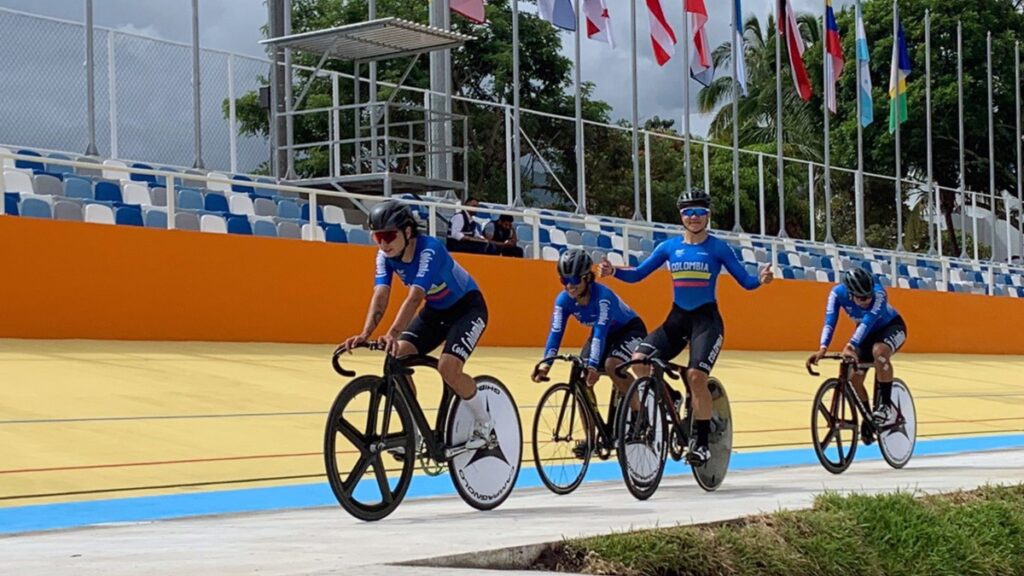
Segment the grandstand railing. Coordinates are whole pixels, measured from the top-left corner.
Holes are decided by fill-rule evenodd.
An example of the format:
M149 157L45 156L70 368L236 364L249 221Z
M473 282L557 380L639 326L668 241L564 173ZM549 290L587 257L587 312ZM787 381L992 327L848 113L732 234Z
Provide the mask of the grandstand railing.
M531 250L533 259L543 259L541 230L543 223L552 222L599 230L610 228L623 239L622 249L606 251L617 252L625 263L629 264L631 256L642 258L642 252L631 247L630 239L640 236L652 237L656 233L681 234L681 226L592 216L560 214L527 208L521 209L493 205L477 209L493 215L509 215L519 218L532 229ZM268 182L234 180L195 173L185 173L167 170L116 167L117 172L161 177L166 182L167 200L167 229L175 229L177 179L223 184L239 184L276 193L286 192L305 197L309 203L309 217L307 221L312 230L318 230L321 221L317 216L319 199L325 197L343 198L364 209L369 204L381 201L380 196L321 190ZM873 255L883 255L892 268L892 284L896 286L900 277L899 266L911 261L923 260L933 264L941 270L941 282L936 288L944 292L951 281L951 273L954 268L981 271L985 281L985 293L994 294L996 273L1024 275L1024 269L1003 263L980 262L957 258L914 255L905 252L872 250ZM828 244L717 230L716 235L736 245L751 245L755 242L769 247L771 265L778 275L780 268L779 251L795 251L797 247L812 248L835 256L836 272L840 269L840 247ZM460 206L435 199L427 200L409 198L402 200L426 212L427 233L437 237L440 227L442 212L454 212ZM105 166L94 163L0 152L0 166L8 159L96 170ZM0 190L6 190L4 171L0 169ZM322 235L313 232L307 241L323 241ZM4 204L0 201L0 215L4 215Z
M190 90L180 90L180 98L167 106L152 106L151 97L170 98L176 85L189 86L190 45L96 26L98 68L97 81L97 120L109 124L109 132L99 134L101 149L109 150L109 157L178 166L190 166L192 146L191 122L179 122L157 136L146 128L155 113L164 118L179 107L191 113ZM0 142L39 149L68 150L68 142L86 141L83 128L52 112L81 109L86 98L85 90L68 89L82 72L80 55L84 55L84 24L0 7L0 43L7 67L30 55L68 54L67 61L49 59L30 84L38 93L25 89L21 82L12 81L0 89L0 97L34 106L19 122L3 121ZM201 48L203 136L206 165L213 169L249 173L271 156L267 138L240 133L234 100L259 87L271 64L269 60L207 48ZM958 207L968 206L953 223L973 239L971 248L960 255L980 260L980 244L992 245L992 258L1008 261L1024 253L1024 220L1021 216L1021 200L1009 194L955 189ZM822 164L806 159L784 157L787 172L807 171L807 183L800 186L809 206L800 219L807 223L807 241L820 241L831 214L823 213ZM763 236L778 232L766 229L767 217L775 196L774 155L740 149L741 165L758 165L758 232ZM927 183L903 177L903 203L919 202L927 189ZM682 136L642 130L643 154L650 159L651 143L660 139L682 142ZM462 103L496 109L507 118L511 116L510 104L453 96ZM506 145L507 202L512 205L514 164L512 148ZM380 87L396 88L426 102L432 93L426 89L377 82ZM710 150L732 147L694 139L695 155L707 159ZM934 207L923 214L930 226L938 226L936 248L945 225ZM574 122L571 117L523 108L522 113L562 122ZM651 222L650 162L644 168L647 222ZM630 127L585 121L586 130L630 131ZM863 172L864 181L878 179L895 189L894 176ZM321 70L336 88L339 79L353 80L351 75ZM706 188L711 185L709 162L704 161L702 177ZM336 171L344 164L336 147L331 155ZM857 174L851 167L830 166L833 173ZM63 83L58 89L40 79L51 75ZM549 162L541 163L564 190ZM18 133L14 127L31 123L31 128ZM312 69L295 65L296 70L312 73ZM1018 220L1016 228L1011 222L1014 212ZM558 166L569 173L575 167Z

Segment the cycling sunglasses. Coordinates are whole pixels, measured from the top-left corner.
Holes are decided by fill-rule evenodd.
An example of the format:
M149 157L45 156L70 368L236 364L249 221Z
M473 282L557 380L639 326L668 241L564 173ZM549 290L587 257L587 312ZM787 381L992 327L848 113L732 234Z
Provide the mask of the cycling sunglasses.
M710 212L709 208L697 207L692 208L686 208L681 210L680 213L682 216L689 217L698 217L707 216Z
M567 286L571 285L574 286L578 285L582 283L582 277L560 277L560 281L563 286Z
M372 233L373 238L375 242L380 243L385 243L385 244L393 242L397 238L398 234L398 230L386 230L382 231L376 231Z

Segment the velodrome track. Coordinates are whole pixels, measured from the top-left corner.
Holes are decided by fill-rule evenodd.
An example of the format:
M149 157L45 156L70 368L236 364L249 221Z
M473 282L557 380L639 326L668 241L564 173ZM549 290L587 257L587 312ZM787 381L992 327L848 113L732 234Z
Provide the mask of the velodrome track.
M725 352L715 371L726 384L733 404L736 452L729 476L719 492L705 495L678 464L652 500L638 503L622 488L614 462L592 466L586 485L569 497L556 497L539 488L526 451L519 488L499 510L477 513L453 495L447 476L416 481L406 502L390 517L373 525L355 521L336 506L324 480L321 450L324 414L343 382L329 367L330 346L159 342L1 340L0 379L5 385L0 407L0 558L17 573L180 573L349 573L358 565L360 574L431 572L425 568L384 567L387 563L554 540L566 536L680 522L700 522L807 504L822 489L877 491L899 489L943 490L1024 479L1024 435L1023 357L900 354L896 373L910 384L917 403L919 442L915 457L904 471L889 470L872 449L862 449L850 471L836 478L817 466L809 446L808 426L811 398L820 381L803 372L804 353ZM507 383L520 407L527 443L535 405L544 387L525 378L540 349L480 349L470 364L470 372L492 374ZM362 373L379 371L380 355L365 351L352 357L349 364ZM421 398L427 405L437 398L440 382L418 378Z

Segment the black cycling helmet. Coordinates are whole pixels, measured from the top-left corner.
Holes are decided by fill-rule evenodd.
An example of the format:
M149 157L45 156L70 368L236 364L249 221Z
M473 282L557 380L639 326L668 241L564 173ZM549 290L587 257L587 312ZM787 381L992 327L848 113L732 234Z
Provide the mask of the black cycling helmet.
M874 279L871 273L859 266L843 272L842 283L850 294L854 296L867 297L873 295Z
M417 230L417 221L408 205L398 200L387 200L377 204L369 211L368 226L371 232L394 230L402 230L408 226L412 227L414 235Z
M692 188L689 192L685 191L678 196L677 203L677 208L681 210L686 208L695 207L699 207L710 208L711 202L711 197L707 192L700 188Z
M574 248L565 251L561 254L557 263L557 271L560 276L566 278L582 278L585 274L590 273L593 263L591 256L585 250Z

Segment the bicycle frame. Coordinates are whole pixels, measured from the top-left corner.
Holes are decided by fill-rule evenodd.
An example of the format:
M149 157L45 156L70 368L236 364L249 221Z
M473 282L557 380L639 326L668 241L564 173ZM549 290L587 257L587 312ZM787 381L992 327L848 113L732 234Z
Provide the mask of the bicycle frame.
M571 355L560 355L541 360L535 367L535 371L543 364L559 360L570 362L571 366L568 384L572 389L574 394L586 400L582 404L587 413L586 417L594 424L597 431L598 446L609 450L612 448L614 435L614 425L613 416L616 396L617 392L613 385L609 406L609 417L607 421L601 417L598 408L587 401L586 367L579 356ZM556 429L560 431L565 415L566 406L563 405L557 421ZM571 422L575 417L576 402L571 402L569 418ZM551 378L545 377L540 381L547 382Z
M634 359L624 363L615 370L620 377L625 377L625 370L634 365L644 365L652 367L651 379L663 385L659 387L658 399L667 407L667 411L670 415L672 424L682 429L683 417L675 408L675 403L669 393L669 388L664 377L667 376L673 380L682 381L684 386L684 400L685 406L689 406L691 395L690 385L686 376L686 368L670 362L666 362L654 356L648 356L640 359Z
M865 371L874 367L874 363L862 363L850 360L840 354L829 354L822 357L824 359L840 361L839 375L838 377L841 393L833 395L831 411L836 411L838 405L842 400L842 395L850 395L856 408L863 420L877 436L881 431L875 424L867 407L856 392L851 380L851 376L854 371ZM820 376L819 372L813 370L808 362L807 369L812 376Z

